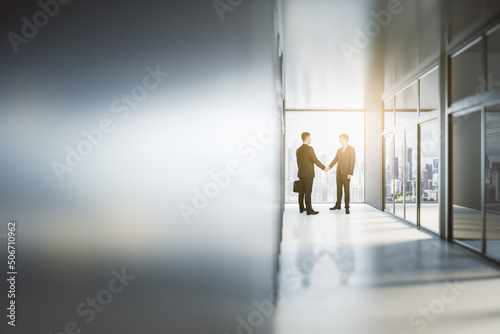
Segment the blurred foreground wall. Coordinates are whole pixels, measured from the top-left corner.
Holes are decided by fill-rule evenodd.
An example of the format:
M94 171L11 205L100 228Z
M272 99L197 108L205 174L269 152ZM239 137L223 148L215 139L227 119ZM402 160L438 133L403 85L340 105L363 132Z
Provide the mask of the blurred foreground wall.
M246 326L256 333L269 333L272 295L281 217L281 156L282 148L281 85L273 4L271 0L235 1L63 1L45 0L8 2L1 9L0 26L3 36L0 43L0 258L2 277L7 276L7 221L16 220L16 327L7 325L9 283L1 279L1 333L234 333ZM262 321L248 316L260 309Z

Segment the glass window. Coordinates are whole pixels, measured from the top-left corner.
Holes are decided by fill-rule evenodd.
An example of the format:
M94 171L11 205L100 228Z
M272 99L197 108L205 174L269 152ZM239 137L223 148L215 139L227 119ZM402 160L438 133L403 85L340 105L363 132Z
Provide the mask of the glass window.
M439 157L441 133L438 121L421 125L420 131L420 157L421 161L420 174L421 193L420 210L420 226L424 227L435 232L439 232Z
M493 86L492 83L500 81L500 28L488 36L487 48L487 78L484 80L490 84L485 87L491 91L498 88L497 86Z
M486 164L485 187L486 221L486 227L487 253L500 259L500 106L495 108L488 110L486 114L486 124L488 124L486 134Z
M479 41L458 54L452 57L451 62L451 102L453 103L471 96L477 96L482 93L483 82L484 78L483 69L483 63L482 58L483 56L484 40Z
M393 172L394 150L393 135L385 136L385 167L384 165L385 173L385 211L393 213L394 211L394 192L393 188L394 182Z
M453 217L453 237L479 249L482 249L482 221L481 198L481 143L482 139L481 126L481 112L477 111L469 114L458 116L452 116L451 141L452 139L451 161L452 191Z
M388 128L394 126L394 98L390 98L384 102L384 128Z
M339 142L339 134L349 134L349 144L355 148L356 160L354 172L350 184L350 202L364 202L364 112L320 112L302 111L300 112L287 112L286 119L286 202L297 203L297 193L293 193L293 182L298 179L297 174L298 170L296 158L296 149L302 144L301 135L305 131L311 133L312 146L318 159L326 166L332 162L337 151L341 146ZM326 173L315 166L315 175L312 194L312 201L322 203L332 203L336 201L336 165L332 170Z
M496 108L488 110L489 113L488 113L486 117L487 121L486 124L486 128L487 130L491 130L500 128L500 114L496 111L500 109L500 107L496 107Z
M404 178L404 165L403 138L403 133L397 133L395 136L395 145L394 168L394 190L395 214L403 218L404 218L404 186L403 182Z
M406 155L405 162L406 160L405 169L405 203L406 213L405 217L409 222L417 223L417 166L418 160L417 153L417 129L413 129L406 131L405 149Z
M420 79L420 115L439 109L440 105L439 82L439 69L437 68Z
M396 124L400 124L406 121L417 117L418 90L417 81L396 95Z

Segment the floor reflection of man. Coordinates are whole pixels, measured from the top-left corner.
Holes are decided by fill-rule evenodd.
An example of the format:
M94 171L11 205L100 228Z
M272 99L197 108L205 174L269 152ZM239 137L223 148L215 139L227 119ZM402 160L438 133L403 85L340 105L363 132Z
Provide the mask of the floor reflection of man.
M349 285L349 278L351 274L355 271L355 253L354 253L350 236L350 226L342 223L337 225L337 229L338 241L337 246L335 250L335 256L333 260L337 268L340 273L339 280L340 284L345 285Z
M317 261L315 257L314 251L314 247L312 243L313 237L313 233L311 224L301 224L296 227L294 231L294 234L299 241L298 252L297 260L296 265L301 275L301 282L303 287L309 287L311 282L311 273Z

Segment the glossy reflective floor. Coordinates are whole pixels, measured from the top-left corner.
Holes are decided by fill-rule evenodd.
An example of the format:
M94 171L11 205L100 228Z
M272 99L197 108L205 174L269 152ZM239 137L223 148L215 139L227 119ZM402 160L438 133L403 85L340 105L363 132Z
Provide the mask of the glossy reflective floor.
M475 254L456 245L451 244L402 223L364 204L351 205L351 215L345 215L344 211L329 211L330 204L314 205L320 214L316 216L299 215L297 205L288 204L285 211L281 260L279 305L275 316L275 333L282 334L306 333L387 334L440 333L499 333L500 323L500 269L490 264Z

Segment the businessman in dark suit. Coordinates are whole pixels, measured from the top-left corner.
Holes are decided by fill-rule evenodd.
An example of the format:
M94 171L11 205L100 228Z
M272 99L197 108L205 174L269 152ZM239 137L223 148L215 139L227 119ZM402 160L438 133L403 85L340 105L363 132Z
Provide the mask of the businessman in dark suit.
M298 176L301 184L301 188L299 192L299 200L298 198L300 214L301 212L306 211L308 215L317 215L319 212L313 210L311 203L311 196L313 184L313 179L315 175L314 164L323 170L325 170L325 166L318 160L315 154L314 149L310 146L311 142L311 134L305 131L301 136L303 143L303 145L298 148L296 152L298 171ZM305 199L305 209L304 206L304 197Z
M350 181L353 174L355 163L355 150L353 146L348 145L349 137L345 133L339 136L340 144L343 146L338 150L334 159L330 164L326 171L332 168L338 162L336 177L337 189L337 201L334 207L330 208L330 210L341 210L342 188L344 188L345 200L345 206L346 214L350 213L349 209L350 195Z

